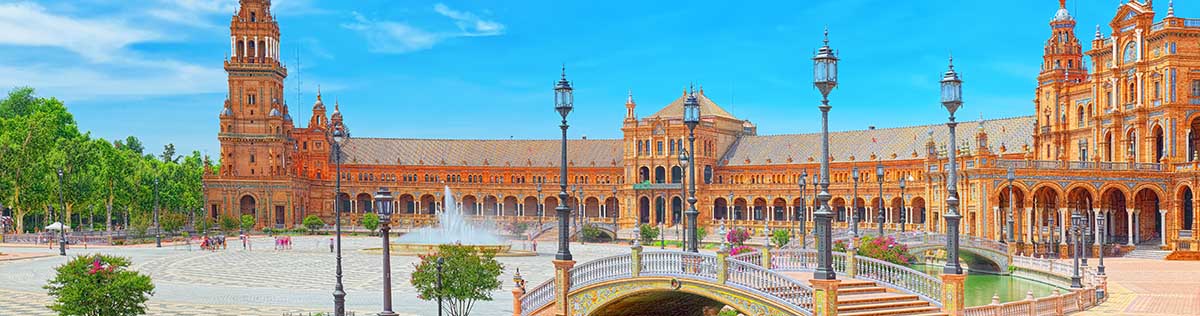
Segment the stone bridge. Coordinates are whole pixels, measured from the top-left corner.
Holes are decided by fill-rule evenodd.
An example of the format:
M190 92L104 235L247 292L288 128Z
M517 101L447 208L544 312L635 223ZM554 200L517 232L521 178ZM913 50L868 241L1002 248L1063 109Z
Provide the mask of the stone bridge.
M998 271L988 271L1006 273L1011 261L1011 256L1008 251L1008 245L1000 242L972 236L960 235L959 242L960 252L969 252L989 261L995 265ZM924 233L917 233L907 233L895 236L897 242L907 245L910 253L921 254L929 250L946 249L946 236L942 234Z

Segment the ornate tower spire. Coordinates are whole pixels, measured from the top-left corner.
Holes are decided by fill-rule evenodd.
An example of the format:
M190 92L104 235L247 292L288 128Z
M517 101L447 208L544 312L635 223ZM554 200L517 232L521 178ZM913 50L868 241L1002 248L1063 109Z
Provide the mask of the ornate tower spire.
M636 120L635 110L636 104L633 98L632 89L629 89L627 99L625 106L627 111L625 118L626 121Z
M1038 80L1044 83L1046 79L1055 80L1063 79L1059 76L1065 70L1069 75L1068 81L1082 81L1086 75L1086 71L1082 62L1082 48L1074 32L1076 22L1065 7L1065 0L1060 0L1060 6L1050 22L1052 34L1045 44L1044 49L1042 70Z
M1174 17L1174 13L1173 0L1169 0L1171 1L1168 1L1168 7L1167 16L1165 17L1171 18L1169 17Z

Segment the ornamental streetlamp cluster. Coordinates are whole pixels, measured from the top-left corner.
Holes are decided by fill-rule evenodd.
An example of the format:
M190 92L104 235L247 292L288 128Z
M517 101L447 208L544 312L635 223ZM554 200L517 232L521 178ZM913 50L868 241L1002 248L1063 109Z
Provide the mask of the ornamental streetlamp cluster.
M857 243L857 237L859 236L858 227L858 223L859 215L858 217L859 208L857 204L858 198L857 192L859 176L859 171L856 165L852 169L852 174L853 190L850 210L850 224L852 236L856 240L851 244Z
M949 122L946 124L949 130L949 154L947 196L946 202L947 210L943 216L947 224L947 232L946 247L948 255L943 271L944 274L962 274L962 270L959 264L959 221L962 217L958 212L959 201L957 191L957 167L956 163L957 149L955 134L955 128L958 123L955 120L955 113L962 105L962 82L958 75L953 69L952 56L949 61L949 68L941 81L941 103L947 110L949 114Z
M346 293L343 286L342 279L341 230L341 223L340 182L341 178L340 169L340 165L342 158L341 146L349 134L343 126L335 126L332 132L333 144L333 152L335 164L335 172L336 176L335 185L335 195L334 208L335 214L336 264L335 279L336 277L335 289L333 294L334 298L335 308L334 312L335 316L345 316L345 299Z
M57 172L59 183L59 188L58 188L60 199L60 211L64 219L59 228L60 234L60 239L59 243L61 256L66 256L65 247L67 241L65 234L66 226L62 223L69 222L66 216L65 206L63 192L63 182L64 174L63 169L59 168ZM157 184L156 187L156 196L155 221L157 225Z
M1006 216L1006 239L1009 244L1015 241L1014 228L1014 217L1013 182L1015 179L1015 171L1014 167L1010 165L1007 170L1008 190L1008 208Z
M699 124L700 116L700 107L693 91L686 100L684 104L684 123L687 127L689 131L688 139L689 143L689 149L681 154L681 160L688 173L688 178L687 183L688 191L687 198L688 208L686 212L688 229L690 238L687 242L686 251L694 253L698 251L699 237L697 231L697 218L699 213L695 206L697 199L695 196L696 188L696 180L695 173L696 163L690 161L695 158L688 158L688 153L695 155L694 145L695 141L695 128Z
M1074 247L1073 256L1073 273L1071 277L1071 288L1076 289L1082 288L1080 272L1080 256L1083 245L1082 238L1081 240L1083 228L1080 226L1084 224L1084 220L1078 211L1073 211L1071 215L1071 223L1070 232L1073 236Z
M687 226L690 221L686 216L687 207L684 203L687 196L688 181L686 174L690 161L689 152L685 149L679 149L679 163L682 169L681 182L680 212L680 216L683 224L676 223L678 237L681 243L681 250L686 251L689 244L690 239ZM682 232L679 231L682 226Z
M906 183L905 178L901 176L899 180L900 198L900 214L899 218L900 224L900 232L904 233L906 229L907 219L907 214L908 212L905 205L905 200L906 198L905 193Z
M880 161L876 168L877 184L878 182L879 204L877 210L877 214L878 236L880 237L884 236L884 223L885 219L884 208L883 191L884 173L884 169Z
M826 30L824 44L813 58L814 64L814 85L820 92L822 96L821 105L818 107L821 113L821 154L820 158L821 178L819 183L821 192L815 196L821 205L814 213L816 220L815 225L818 241L818 265L814 273L813 279L822 280L836 280L836 273L832 266L831 229L832 212L828 203L831 197L828 191L830 170L829 151L828 113L832 107L829 104L828 95L837 85L837 65L838 59L834 51L828 44L828 30Z
M555 96L555 110L561 117L561 124L560 126L562 135L561 144L560 185L559 200L564 202L559 204L556 209L559 222L559 235L558 239L559 245L555 259L561 261L568 261L572 260L572 256L569 250L569 221L570 209L565 202L568 198L567 187L567 131L569 126L567 123L567 117L573 108L573 89L570 83L565 77L565 65L562 70L561 77L554 88Z
M800 242L802 249L806 249L805 218L807 203L805 194L806 192L805 188L806 186L807 170L804 169L798 180L798 184L801 196L799 205L800 207L798 212L793 208L793 216L799 223L799 228L797 232L800 236Z

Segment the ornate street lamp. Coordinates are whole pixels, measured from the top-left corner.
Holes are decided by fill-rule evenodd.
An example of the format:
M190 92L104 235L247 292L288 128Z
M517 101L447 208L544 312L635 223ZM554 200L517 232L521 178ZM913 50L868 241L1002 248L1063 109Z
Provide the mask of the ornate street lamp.
M884 169L881 163L877 164L876 173L879 191L879 198L880 200L877 211L878 232L880 237L884 236L884 220L885 222L883 191L884 173Z
M1071 288L1076 289L1082 288L1080 273L1080 251L1082 248L1082 241L1081 243L1082 231L1081 226L1083 223L1083 217L1077 212L1072 212L1071 219L1071 232L1073 236L1073 241L1075 248L1073 252L1073 273L1071 277Z
M1008 211L1006 215L1006 237L1008 243L1014 242L1014 217L1013 182L1015 179L1015 171L1014 167L1010 165L1007 171L1007 179L1009 183L1008 188Z
M341 126L335 126L332 132L333 144L333 152L335 164L335 172L336 176L335 185L335 199L334 203L335 221L336 257L336 267L335 276L336 280L334 294L333 292L335 307L335 316L345 316L345 299L346 293L343 286L342 279L341 235L340 185L341 176L340 171L340 163L342 159L341 145L350 134Z
M443 316L443 296L442 292L443 284L443 275L444 257L439 256L437 260L435 265L437 277L436 282L438 306L438 316Z
M688 251L692 243L692 239L695 237L693 233L695 225L694 223L695 219L691 214L689 209L684 211L684 224L683 235L679 236L682 243L683 250ZM679 152L679 163L686 173L690 164L690 158L689 153L685 148ZM689 197L686 191L690 182L685 176L684 178L685 185L681 186L681 202L680 209L687 207L681 204L684 200L689 198Z
M393 212L393 207L392 205L393 197L390 191L386 188L381 187L375 195L375 202L379 215L381 223L383 262L383 306L384 310L377 315L382 316L391 316L398 315L392 309L391 271L390 258L390 245L389 240L391 216Z
M613 185L612 191L612 195L613 199L618 201L618 208L617 212L612 217L612 223L614 231L613 242L617 241L616 231L620 230L618 224L619 212L619 198L617 198L617 187Z
M695 196L696 188L696 163L691 160L696 160L692 157L686 167L688 170L688 194L687 201L689 206L687 212L688 229L691 235L687 247L687 251L692 252L698 252L699 237L697 227L697 218L699 213L695 206L697 199ZM698 125L700 120L700 107L693 91L689 96L684 105L684 123L687 127L689 131L688 139L689 143L689 148L687 152L694 156L696 152L694 148L695 138L695 129Z
M60 197L60 210L64 218L66 214L63 192L63 184L64 172L60 167L57 172L59 183L59 187L58 189ZM67 240L65 237L65 232L66 226L60 222L59 232L60 230L60 239L59 243L61 256L66 256L65 247ZM157 225L157 178L156 181L156 206L155 221ZM69 219L66 219L62 222L69 222Z
M900 232L904 233L906 229L907 219L907 215L908 211L906 208L905 202L906 196L905 197L906 180L902 175L899 180L900 198L901 203L900 208Z
M156 244L156 248L161 248L161 228L159 218L159 188L160 180L158 175L156 171L154 182L155 189L154 193L155 197L154 213L155 235ZM61 170L60 172L60 179L61 177Z
M959 222L961 216L958 212L959 201L957 195L957 167L956 163L957 149L955 134L955 128L957 124L955 120L955 113L962 105L962 81L954 70L951 56L948 70L941 81L941 103L947 110L949 114L949 121L947 125L949 129L949 157L947 193L946 205L948 209L943 216L947 224L947 243L946 247L948 254L946 264L943 271L944 274L962 274L962 270L959 264Z
M556 209L559 222L559 249L555 256L556 260L563 261L569 261L573 259L569 249L569 216L571 211L566 202L568 198L567 185L567 131L569 126L567 123L567 117L573 108L573 89L569 81L565 80L565 65L562 70L561 78L557 83L554 89L555 95L555 109L562 119L560 127L562 132L561 151L560 178L560 185L559 200L564 202L558 205Z
M542 182L538 181L536 184L536 188L538 200L538 202L535 207L537 213L538 219L538 230L540 233L544 214L544 207L542 191Z
M856 244L858 235L858 219L857 191L859 176L859 171L856 165L852 169L853 193L851 202L850 223L852 237L854 237Z
M829 163L829 147L828 114L831 108L829 104L828 95L837 85L837 64L838 60L833 49L828 46L828 32L826 29L824 44L813 59L814 63L814 85L822 95L822 103L819 107L822 117L821 122L822 126L821 137L822 141L820 163L821 168L820 193L815 196L821 205L814 214L818 241L818 265L814 273L813 279L824 280L836 280L836 274L832 266L831 227L832 214L828 203L831 197L828 191L830 170Z
M799 211L795 215L799 224L799 228L798 232L800 236L800 242L802 249L806 249L806 215L807 203L805 194L806 180L808 176L806 168L802 172L798 181L799 190L801 195L800 200ZM814 187L816 186L814 182Z
M1098 239L1100 246L1098 254L1099 264L1097 268L1097 274L1101 275L1105 275L1104 256L1104 247L1106 242L1105 238L1106 234L1106 216L1105 212L1097 212L1097 225L1099 231L1096 238Z

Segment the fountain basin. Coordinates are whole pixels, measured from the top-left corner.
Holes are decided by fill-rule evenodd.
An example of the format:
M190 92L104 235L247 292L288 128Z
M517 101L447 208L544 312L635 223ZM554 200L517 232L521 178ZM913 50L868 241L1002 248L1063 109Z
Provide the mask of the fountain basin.
M391 254L409 256L431 254L437 253L440 244L397 243L393 243L389 245ZM497 244L495 245L462 245L473 248L480 253L489 251L495 253L496 257L507 257L536 256L537 253L530 251L516 250L512 250L510 245L503 245ZM383 248L366 248L362 250L371 253L381 253Z

